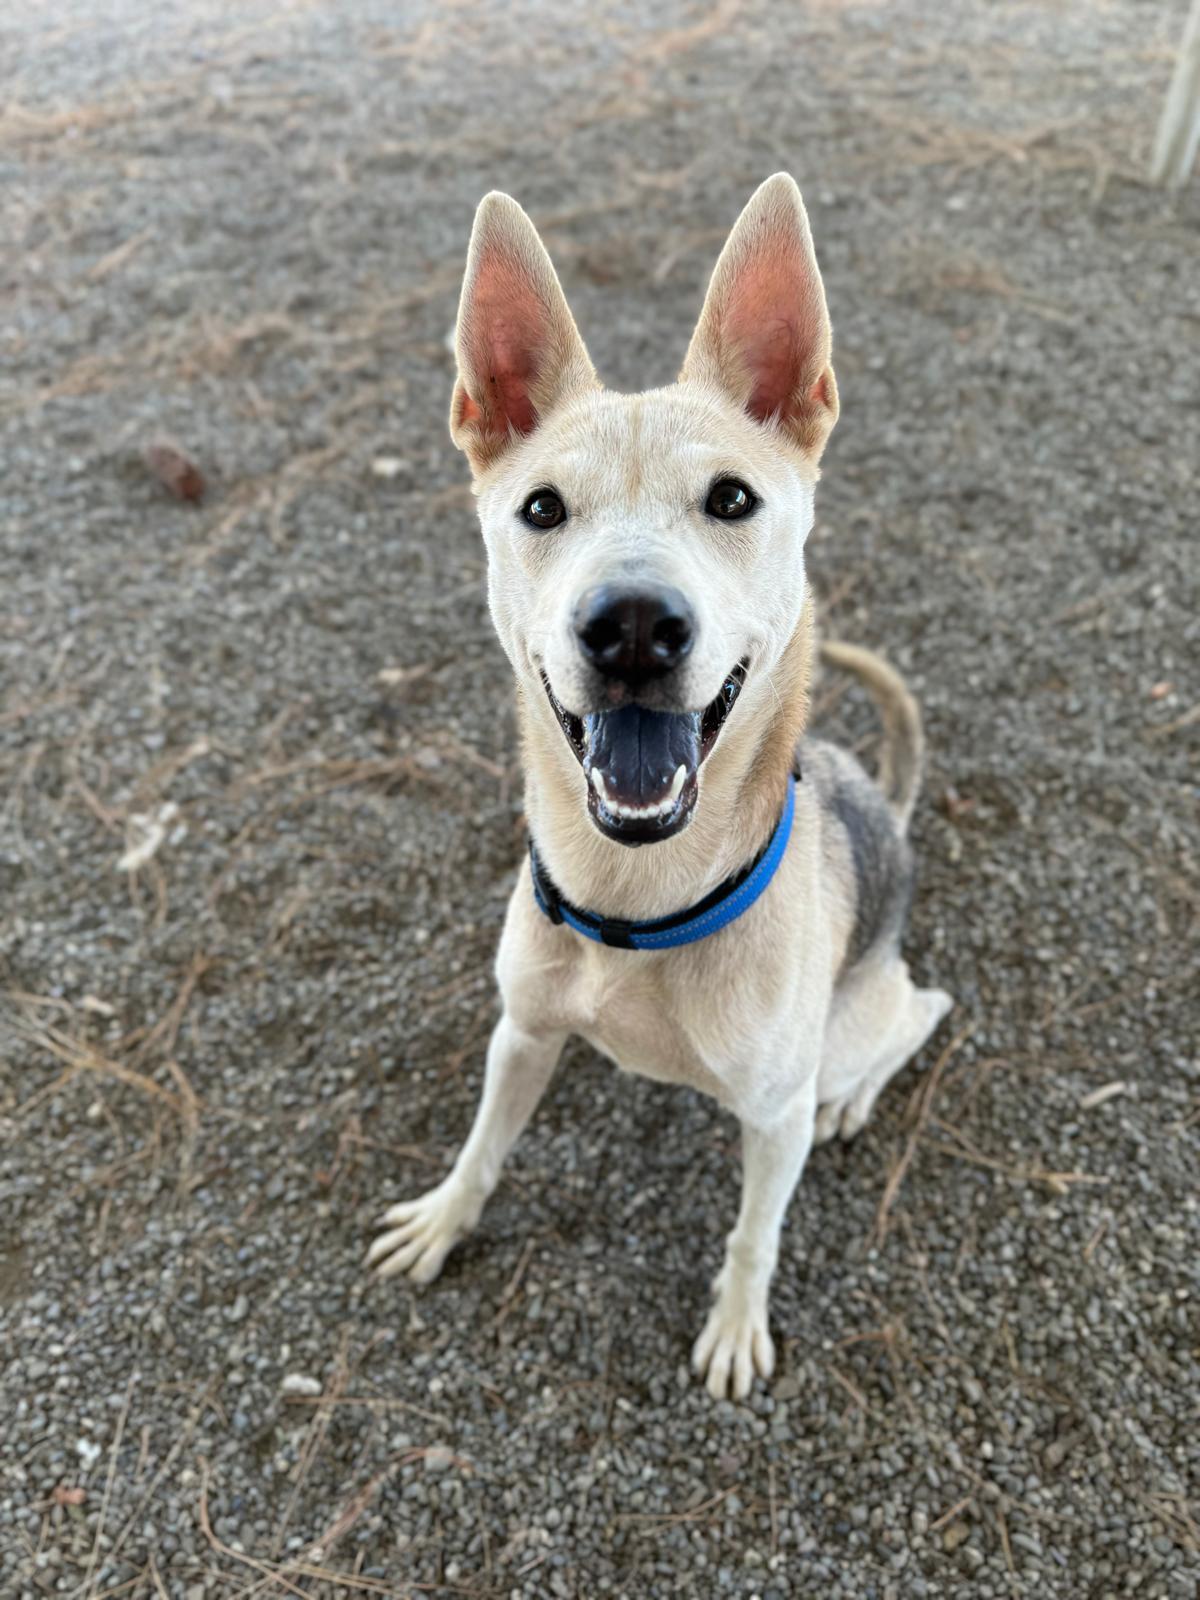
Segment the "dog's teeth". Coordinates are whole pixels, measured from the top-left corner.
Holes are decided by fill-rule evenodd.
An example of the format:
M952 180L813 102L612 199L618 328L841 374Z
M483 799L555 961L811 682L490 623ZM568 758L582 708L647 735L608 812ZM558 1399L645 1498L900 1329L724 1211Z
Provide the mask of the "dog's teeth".
M635 805L620 801L610 793L606 780L598 768L592 768L589 773L589 779L601 803L610 815L626 820L645 820L663 817L673 810L686 775L686 768L681 766L676 775L670 792L658 801Z
M668 798L660 801L637 806L615 801L607 802L609 809L617 815L629 819L641 820L661 816L671 809L672 803Z
M676 770L673 778L669 796L670 802L677 800L686 780L687 770L685 764L680 764Z

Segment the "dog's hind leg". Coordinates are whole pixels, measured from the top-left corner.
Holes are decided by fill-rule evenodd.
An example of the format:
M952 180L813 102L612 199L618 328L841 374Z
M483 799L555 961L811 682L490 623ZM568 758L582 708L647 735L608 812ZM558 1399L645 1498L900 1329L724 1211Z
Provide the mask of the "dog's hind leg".
M837 1134L848 1140L863 1128L882 1089L922 1046L954 1003L942 989L917 989L898 953L866 960L851 972L836 992L827 1028L817 1089L818 1106L813 1143L823 1143Z
M405 1271L418 1283L428 1283L437 1276L450 1249L476 1225L485 1202L497 1184L502 1163L534 1111L551 1078L566 1034L533 1035L518 1028L506 1014L495 1027L489 1044L483 1093L469 1137L445 1181L417 1198L391 1207L378 1222L385 1231L372 1244L367 1260L383 1278Z

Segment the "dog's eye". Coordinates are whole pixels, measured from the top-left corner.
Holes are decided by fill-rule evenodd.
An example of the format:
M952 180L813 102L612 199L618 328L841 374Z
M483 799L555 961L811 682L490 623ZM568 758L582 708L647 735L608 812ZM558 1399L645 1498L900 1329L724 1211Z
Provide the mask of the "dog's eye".
M561 499L554 491L544 489L536 492L527 500L522 509L522 516L529 525L538 529L549 529L562 523L566 518L566 509Z
M747 515L757 503L752 493L744 484L732 479L725 479L715 484L710 491L704 508L708 514L726 520L736 519Z

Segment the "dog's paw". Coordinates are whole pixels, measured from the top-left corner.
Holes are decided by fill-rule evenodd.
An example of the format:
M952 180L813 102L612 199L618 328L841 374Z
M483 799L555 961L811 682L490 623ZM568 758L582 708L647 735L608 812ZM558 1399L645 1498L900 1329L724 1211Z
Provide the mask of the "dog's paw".
M925 1043L954 1003L950 995L939 989L919 990L910 988L903 1022L892 1040L891 1054L846 1093L819 1105L814 1124L813 1145L820 1145L837 1136L846 1141L853 1139L868 1122L880 1093L893 1076L899 1072Z
M384 1279L405 1271L417 1283L428 1284L438 1276L449 1252L477 1223L482 1207L482 1198L463 1189L451 1178L414 1200L393 1205L376 1224L386 1230L373 1243L367 1255L367 1265L375 1268L377 1276Z
M764 1379L770 1378L775 1364L774 1346L768 1329L765 1296L757 1303L734 1288L718 1289L718 1297L693 1348L692 1365L697 1375L704 1378L708 1392L716 1399L743 1399L749 1394L756 1374Z
M844 1140L850 1140L863 1128L868 1120L878 1092L874 1085L868 1084L864 1088L842 1098L824 1103L818 1107L814 1126L813 1147L826 1143L838 1134Z

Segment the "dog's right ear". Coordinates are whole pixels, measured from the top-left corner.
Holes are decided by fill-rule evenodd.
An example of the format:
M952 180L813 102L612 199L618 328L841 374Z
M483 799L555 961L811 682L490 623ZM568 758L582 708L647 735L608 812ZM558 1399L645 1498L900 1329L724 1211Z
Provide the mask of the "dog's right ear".
M495 191L484 197L476 212L459 309L456 333L457 378L449 425L454 443L466 453L476 476L486 470L516 438L530 433L554 406L570 395L598 387L598 381L547 252L529 217L509 195Z

